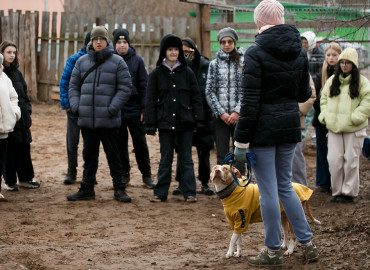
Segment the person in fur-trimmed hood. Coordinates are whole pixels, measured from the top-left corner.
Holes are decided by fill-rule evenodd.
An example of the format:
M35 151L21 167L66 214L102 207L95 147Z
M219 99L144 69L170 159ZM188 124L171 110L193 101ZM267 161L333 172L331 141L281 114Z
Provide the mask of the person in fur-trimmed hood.
M176 147L181 173L181 188L186 202L196 202L196 187L193 162L192 157L192 147L193 129L201 130L204 119L201 96L196 78L193 71L187 65L183 52L181 39L174 34L168 34L161 39L160 48L160 54L158 59L156 68L149 74L149 80L147 89L145 122L147 135L155 135L158 129L159 136L161 157L158 172L158 182L154 189L153 196L150 201L155 202L166 201L171 181L171 171L174 151Z
M217 154L217 164L223 164L223 160L225 156L229 151L230 137L233 138L236 123L239 118L240 109L242 68L243 62L243 48L237 48L238 34L234 29L228 27L222 29L218 32L217 39L220 44L220 48L216 55L216 59L211 61L208 72L205 92L208 103L213 112L215 118L214 123ZM245 173L245 164L237 162L235 166L243 176Z

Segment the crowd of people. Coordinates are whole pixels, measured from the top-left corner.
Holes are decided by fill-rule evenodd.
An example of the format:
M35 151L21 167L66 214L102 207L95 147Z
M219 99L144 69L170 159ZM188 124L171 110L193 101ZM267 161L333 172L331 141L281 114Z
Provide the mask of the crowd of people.
M202 194L212 196L214 192L208 183L210 172L210 152L216 144L217 163L221 165L226 154L233 150L237 168L244 176L247 151L256 155L253 171L259 189L266 247L257 257L248 259L251 265L282 265L279 199L290 221L306 261L315 261L318 257L317 248L311 240L312 234L301 205L291 183L296 182L307 185L305 162L302 150L303 139L311 120L316 132L316 184L318 191L331 194L333 203L351 203L359 192L359 160L370 114L370 83L359 71L358 56L355 49L349 47L343 51L337 43L331 42L323 53L317 44L315 33L310 31L300 34L296 27L284 23L284 8L277 0L264 0L254 9L254 18L258 31L254 44L245 51L238 45L238 33L232 28L221 29L216 36L220 47L212 61L201 55L192 39L169 34L162 37L157 65L148 75L143 59L130 43L130 34L126 29L118 28L110 34L104 26L97 26L87 33L83 47L67 60L60 83L60 102L67 115L67 127L66 140L68 163L64 184L69 185L77 183L77 157L80 133L83 139L83 174L78 192L66 196L71 201L95 199L96 172L98 168L99 148L102 143L109 167L114 189L114 199L123 202L132 202L127 192L130 180L130 163L128 145L130 133L138 168L142 175L142 186L154 190L150 202L160 203L168 200L174 154L177 154L176 179L178 183L172 194L183 196L186 203L197 202L196 178L192 156L192 146L196 147L199 162L198 173ZM0 70L0 170L5 181L4 190L18 192L18 187L39 188L41 183L35 181L31 155L31 104L27 94L27 86L20 71L16 44L5 40L0 46L0 61L4 60ZM160 162L157 171L157 182L153 181L146 135L158 135L160 147ZM0 192L0 201L7 200Z

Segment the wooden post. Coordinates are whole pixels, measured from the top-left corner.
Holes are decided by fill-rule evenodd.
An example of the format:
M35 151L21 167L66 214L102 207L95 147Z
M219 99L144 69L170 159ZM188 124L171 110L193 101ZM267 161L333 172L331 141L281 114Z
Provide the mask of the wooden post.
M23 43L24 56L23 60L24 64L24 78L26 82L28 95L31 100L37 100L37 96L31 96L34 92L32 88L31 59L30 35L31 29L30 30L31 18L31 14L28 10L24 16L25 17L24 22L24 31L23 35L20 31L20 39L22 34L23 42L20 42L20 44Z
M48 62L49 40L49 34L50 16L50 12L45 11L43 12L42 13L42 19L41 42L40 62L39 69L39 77L38 98L41 101L48 101L49 97L48 73Z
M211 59L210 32L205 30L204 27L205 24L210 22L210 6L208 5L199 4L196 11L197 15L197 42L198 48L203 55L210 59Z

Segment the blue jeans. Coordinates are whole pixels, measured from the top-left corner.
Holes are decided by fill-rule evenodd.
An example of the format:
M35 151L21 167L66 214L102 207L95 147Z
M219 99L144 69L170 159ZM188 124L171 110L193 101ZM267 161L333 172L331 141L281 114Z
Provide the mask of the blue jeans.
M181 179L180 185L185 199L189 196L196 196L196 186L193 162L192 157L192 140L193 132L192 130L188 131L177 132L165 130L159 130L159 137L161 157L157 175L158 181L154 189L154 195L157 196L163 200L167 200L168 191L171 183L172 167L175 147L177 150L178 163L180 167Z
M283 144L279 145L266 147L250 147L250 151L256 155L256 163L253 167L254 174L257 182L260 195L261 212L264 225L265 245L272 249L278 249L281 245L281 215L279 202L279 198L284 208L286 214L293 228L293 230L298 242L305 243L309 242L312 237L312 234L304 213L300 200L293 188L291 183L292 177L292 162L295 149L295 144Z
M320 126L315 127L316 135L316 186L320 186L331 187L331 177L329 169L329 166L327 158L328 152L328 144L327 135L328 131L325 126L324 126L318 125Z

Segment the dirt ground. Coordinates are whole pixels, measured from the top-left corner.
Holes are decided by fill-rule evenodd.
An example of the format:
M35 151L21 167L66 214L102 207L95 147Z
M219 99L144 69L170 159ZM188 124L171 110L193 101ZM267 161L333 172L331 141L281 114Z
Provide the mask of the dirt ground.
M182 196L173 196L172 191L177 183L172 183L168 202L157 204L149 203L152 191L141 187L141 176L137 168L133 153L131 155L131 184L128 188L128 193L132 198L132 203L126 204L113 200L113 189L105 156L101 149L97 178L98 184L95 189L96 197L95 201L70 202L66 200L66 195L76 192L79 185L66 186L62 183L67 167L65 140L66 116L58 105L34 104L32 135L33 133L32 156L37 181L41 181L41 187L36 190L21 190L17 192L2 191L9 202L0 204L0 270L27 269L31 270L72 269L82 270L123 269L213 269L217 270L234 269L253 269L247 263L247 257L258 253L263 246L263 227L261 223L250 225L248 233L243 234L243 246L242 257L226 259L225 256L232 232L225 218L222 205L217 197L199 194L197 204L185 204ZM311 206L315 217L321 221L322 226L309 222L321 256L319 262L304 266L301 261L302 255L298 247L292 256L285 258L283 269L370 269L369 239L370 225L369 209L370 205L370 162L361 157L360 164L360 176L361 180L360 193L354 204L349 205L329 203L330 195L314 192L311 198ZM315 146L311 130L305 140L304 152L306 157L309 186L315 190ZM153 177L156 177L160 157L158 137L148 136ZM78 176L80 180L82 173L82 157L80 150ZM215 153L211 152L211 164L215 165ZM198 162L195 157L195 169Z

